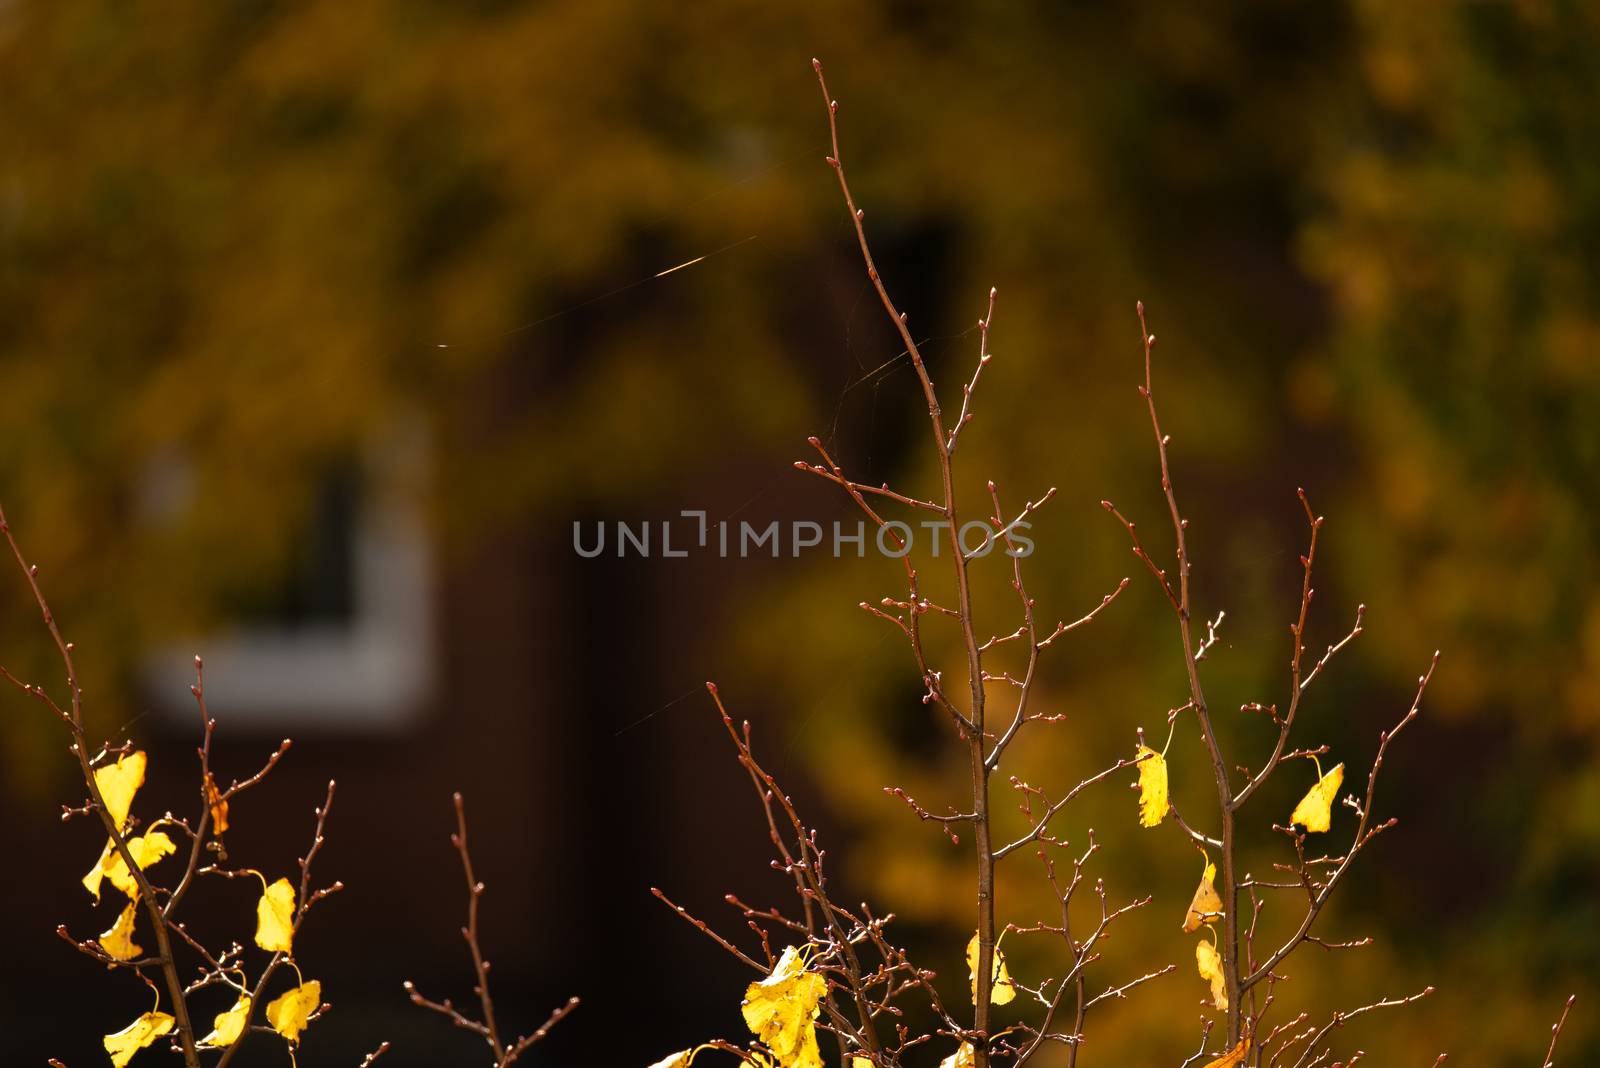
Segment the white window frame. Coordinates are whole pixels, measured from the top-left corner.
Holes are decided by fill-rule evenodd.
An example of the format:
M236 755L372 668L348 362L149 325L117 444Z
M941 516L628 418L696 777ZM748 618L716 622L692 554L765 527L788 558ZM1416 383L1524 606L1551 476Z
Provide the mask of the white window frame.
M364 456L362 496L357 508L352 552L353 611L348 623L248 626L170 644L146 658L142 677L162 716L175 720L195 714L187 688L193 682L195 653L203 656L208 707L232 727L267 730L391 732L413 725L425 709L436 679L432 547L422 509L427 473L428 441L419 423L406 423L372 444Z

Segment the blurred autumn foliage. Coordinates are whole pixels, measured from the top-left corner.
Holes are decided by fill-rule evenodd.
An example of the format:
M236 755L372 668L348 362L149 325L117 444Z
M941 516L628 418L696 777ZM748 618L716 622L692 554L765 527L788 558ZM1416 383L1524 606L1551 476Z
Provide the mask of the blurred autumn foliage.
M828 173L809 58L823 55L849 112L856 191L941 389L968 369L988 286L1003 294L995 376L964 447L967 471L1028 493L1059 486L1032 565L1040 601L1089 607L1135 563L1095 502L1114 492L1143 523L1159 519L1152 458L1137 406L1135 297L1152 307L1167 367L1165 411L1193 525L1197 602L1229 616L1211 668L1217 708L1276 697L1298 585L1302 483L1329 521L1313 646L1338 638L1357 600L1369 605L1366 635L1312 709L1335 747L1363 765L1434 647L1445 650L1425 718L1392 761L1402 825L1373 850L1368 877L1331 920L1380 937L1376 948L1295 977L1309 988L1440 986L1439 994L1361 1038L1382 1063L1520 1063L1568 989L1581 992L1563 1047L1576 1064L1596 1058L1600 944L1600 155L1600 11L1576 2L1165 5L639 4L324 0L67 4L17 0L0 10L0 75L10 146L0 163L0 498L34 539L59 614L72 620L99 731L140 714L139 660L150 647L247 615L290 569L321 478L398 419L428 427L434 470L427 504L446 564L509 532L540 529L582 582L565 542L575 516L661 516L708 503L844 518L846 507L783 467L818 428L859 477L917 486L915 386L862 276ZM633 724L705 676L762 692L779 738L850 842L845 869L959 962L969 902L942 889L963 857L880 792L894 782L933 802L952 765L894 643L848 606L887 591L884 560L786 560L647 617L661 627L703 626L716 664L641 659L655 694L614 726ZM1126 751L1130 724L1179 702L1158 592L1136 586L1040 684L1074 728L1018 762L1084 771ZM1194 888L1189 856L1130 848L1129 798L1104 796L1084 810L1133 885L1180 909ZM1101 1034L1129 1062L1171 1054L1193 1030L1193 992L1152 988ZM54 797L47 722L4 716L7 790ZM13 669L35 653L27 605L3 597L0 633ZM1173 932L1130 922L1123 950L1160 957ZM567 590L543 609L560 620L584 594Z

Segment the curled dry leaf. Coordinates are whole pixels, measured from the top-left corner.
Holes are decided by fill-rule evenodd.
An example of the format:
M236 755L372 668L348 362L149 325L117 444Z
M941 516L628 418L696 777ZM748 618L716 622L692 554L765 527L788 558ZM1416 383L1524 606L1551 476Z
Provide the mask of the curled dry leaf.
M143 1014L123 1030L103 1037L103 1045L110 1058L114 1068L124 1068L139 1050L149 1046L162 1036L171 1032L175 1023L173 1016L157 1011Z
M300 1035L308 1024L310 1015L321 1005L320 981L312 980L301 984L268 1003L265 1015L272 1028L292 1043L297 1043Z
M1163 821L1168 809L1168 772L1165 756L1141 744L1136 751L1139 770L1138 788L1141 826L1148 828L1157 826Z
M1016 992L1000 949L997 944L993 951L993 964L992 968L993 982L991 997L991 1004L1004 1005L1015 999ZM976 1005L977 987L977 973L979 957L979 935L975 933L967 946L966 953L973 1000Z
M749 985L741 1008L746 1025L772 1052L781 1068L821 1068L822 1064L815 1034L814 1020L819 1012L819 1003L826 990L826 982L821 975L805 970L805 960L800 950L792 946L786 948L769 977Z
M295 890L286 878L281 878L265 887L257 908L258 927L255 936L255 942L260 948L272 952L292 952L293 918L295 906Z
M1199 885L1189 906L1182 928L1185 933L1191 933L1199 928L1203 923L1214 923L1223 910L1223 904L1214 886L1216 866L1208 861L1205 866Z
M1240 1042L1224 1055L1207 1063L1204 1068L1237 1068L1244 1063L1251 1046L1251 1039L1246 1035Z
M1325 833L1330 827L1332 805L1343 780L1345 766L1341 762L1319 778L1318 782L1311 788L1296 806L1291 816L1290 825L1299 824L1310 832Z
M229 829L229 804L222 796L211 774L207 771L204 782L205 799L211 814L213 833L220 836Z
M197 1045L204 1048L224 1048L232 1045L242 1033L249 1016L252 1000L248 994L241 994L233 1006L226 1011L215 1016L213 1030L199 1041Z

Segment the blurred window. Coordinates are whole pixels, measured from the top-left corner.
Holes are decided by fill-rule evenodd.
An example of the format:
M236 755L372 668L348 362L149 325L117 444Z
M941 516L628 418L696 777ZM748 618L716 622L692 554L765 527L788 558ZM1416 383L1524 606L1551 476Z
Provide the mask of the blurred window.
M160 713L173 719L195 714L187 694L197 650L205 658L208 705L234 725L270 730L391 731L412 724L430 695L434 674L431 549L421 506L427 462L426 438L418 426L407 426L374 443L365 456L324 473L308 523L283 581L238 604L238 624L224 633L200 636L160 651L147 659L143 677Z

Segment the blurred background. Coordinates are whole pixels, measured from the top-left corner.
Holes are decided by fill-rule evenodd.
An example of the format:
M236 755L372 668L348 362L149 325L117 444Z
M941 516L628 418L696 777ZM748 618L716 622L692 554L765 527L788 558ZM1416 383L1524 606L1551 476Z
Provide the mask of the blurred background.
M762 818L701 685L712 677L825 839L842 896L896 912L902 939L962 999L970 858L881 792L894 782L936 809L960 799L963 758L926 708L904 643L853 605L900 591L900 567L878 555L579 557L572 524L661 522L700 509L714 522L855 521L846 499L789 467L816 433L857 478L935 493L918 386L867 284L831 171L812 55L826 62L854 186L882 267L950 407L974 361L987 288L1000 289L989 367L958 459L970 513L991 476L1015 505L1056 485L1027 572L1043 616L1075 619L1129 574L1130 591L1047 658L1039 701L1068 722L1038 731L1010 770L1059 789L1123 755L1183 699L1182 664L1166 605L1097 501L1111 497L1169 552L1139 369L1137 298L1158 335L1157 386L1193 547L1198 612L1228 612L1206 680L1227 743L1256 766L1270 739L1240 703L1283 701L1305 526L1296 487L1327 517L1309 643L1320 652L1368 605L1367 632L1310 691L1299 740L1329 743L1356 785L1435 648L1445 653L1422 717L1392 750L1377 797L1402 822L1364 854L1323 933L1377 940L1358 954L1301 953L1283 997L1334 1008L1438 985L1423 1005L1351 1024L1338 1041L1383 1063L1536 1064L1563 996L1578 992L1563 1059L1600 1058L1600 109L1600 9L1562 1L1164 5L523 2L515 0L184 0L154 7L13 0L0 6L0 498L78 650L94 737L132 737L152 754L141 814L196 804L190 657L205 653L220 779L247 775L285 735L296 745L268 782L234 806L233 858L281 874L304 852L327 778L340 783L318 872L350 887L315 911L296 949L335 1009L309 1032L301 1064L348 1065L385 1038L391 1066L483 1063L477 1040L408 1005L400 982L470 1001L449 794L466 792L502 1021L529 1030L571 993L586 1001L533 1061L646 1063L714 1035L740 1039L741 968L649 896L652 885L737 933L724 891L777 903ZM97 1064L100 1037L149 1007L133 978L106 975L55 937L58 922L87 938L110 922L75 885L102 845L94 829L56 814L82 796L57 723L15 692L0 704L0 813L9 839L0 1028L16 1063ZM1198 864L1176 830L1137 831L1132 796L1118 779L1060 820L1074 842L1094 826L1110 898L1155 897L1107 946L1097 990L1173 960L1179 969L1091 1020L1083 1064L1176 1063L1195 1049L1205 993L1178 925ZM20 575L0 572L0 659L25 678L61 678ZM1312 781L1297 762L1254 805L1244 865L1263 875L1287 848L1269 829ZM1201 825L1209 771L1188 721L1172 741L1173 797ZM254 896L225 882L190 899L198 929L245 938ZM1024 860L1001 879L1002 918L1026 924L1042 914L1037 875ZM1003 559L979 572L980 620L998 633L1016 626ZM1013 935L1012 970L1039 979L1053 961ZM241 1063L282 1064L282 1048L261 1041ZM948 658L956 635L934 626L931 649Z

